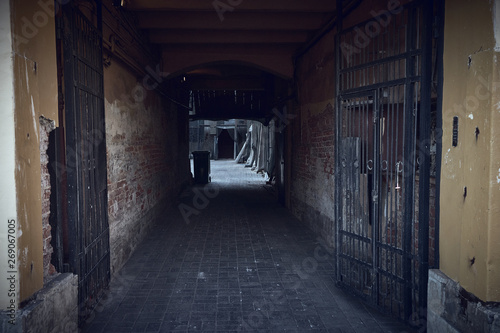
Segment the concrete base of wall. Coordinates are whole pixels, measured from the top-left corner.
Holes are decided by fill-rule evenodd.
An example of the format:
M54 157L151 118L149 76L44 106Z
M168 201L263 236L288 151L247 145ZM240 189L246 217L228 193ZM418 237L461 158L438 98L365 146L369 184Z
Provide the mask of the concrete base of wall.
M335 246L335 224L333 220L327 216L318 211L313 207L301 201L296 198L292 197L291 211L296 217L307 225L312 230L325 241L326 245L332 248L336 247Z
M141 243L158 220L162 213L169 207L169 198L164 198L142 216L127 223L114 224L110 226L111 263L111 275L113 275L121 269L121 268L127 261L135 250L137 245Z
M0 332L33 333L55 333L78 332L78 279L77 275L66 273L57 276L47 283L40 291L36 293L34 299L21 309L16 312L15 324L9 323L11 319L5 311L0 316Z
M465 332L500 332L500 304L496 303L484 303L466 291L457 283L438 270L429 270L428 295L427 322L427 332L442 332L446 333Z

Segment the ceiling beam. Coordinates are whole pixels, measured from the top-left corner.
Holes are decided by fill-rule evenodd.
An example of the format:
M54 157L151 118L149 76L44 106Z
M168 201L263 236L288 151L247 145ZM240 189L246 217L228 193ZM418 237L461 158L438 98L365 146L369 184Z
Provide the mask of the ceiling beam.
M265 86L262 79L260 78L206 78L188 77L187 83L192 90L265 90Z
M217 0L213 1L201 0L187 0L176 1L154 0L124 0L124 7L127 9L140 11L145 10L185 11L191 10L198 11L216 11L219 6L227 5L235 10L263 11L298 12L302 13L311 12L330 12L335 10L336 5L336 1L330 0L310 0L306 1L302 0L236 0L229 2L226 0Z
M208 43L217 44L248 43L252 44L283 43L305 43L308 39L309 34L304 31L288 32L290 31L270 31L260 30L250 31L232 30L222 32L218 30L152 30L149 34L151 43L164 44L204 44Z
M209 44L165 44L162 49L164 53L170 53L189 54L193 55L200 54L214 54L235 55L239 54L248 55L288 55L290 56L296 51L297 45L293 44L223 44L219 45Z
M223 52L215 53L199 53L193 54L189 53L171 52L164 50L162 54L162 60L163 64L162 71L168 74L169 77L173 77L207 64L227 63L236 64L247 66L252 66L286 79L293 77L293 68L292 57L287 54L276 54L272 55L240 53L236 54L227 54Z
M225 20L220 20L216 12L138 12L139 28L146 29L188 29L231 30L284 30L293 31L297 30L301 31L318 29L328 19L328 15L322 14L300 13L249 13L239 12L227 13Z

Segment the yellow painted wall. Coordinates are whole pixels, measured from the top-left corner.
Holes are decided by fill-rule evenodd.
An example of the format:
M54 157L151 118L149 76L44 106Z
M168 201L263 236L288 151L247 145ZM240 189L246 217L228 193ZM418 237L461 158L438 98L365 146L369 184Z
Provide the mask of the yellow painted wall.
M13 64L11 43L10 4L4 1L0 3L0 49L0 106L0 118L0 131L1 135L0 146L0 154L1 158L0 167L0 209L0 252L0 296L0 310L7 310L16 311L18 300L18 294L10 290L19 290L17 275L11 273L17 271L16 267L8 260L16 259L16 244L11 241L16 239L16 224L17 218L15 172L15 138L13 88Z
M500 153L498 147L500 140L499 128L500 124L499 107L500 84L494 84L499 81L497 58L499 55L495 50L493 7L488 0L446 0L445 5L443 115L443 142L440 203L441 207L440 224L440 269L451 278L459 282L464 288L484 301L500 301L500 277L498 268L500 264ZM452 125L454 116L459 117L458 134L458 146L452 147ZM468 195L463 192L466 186Z
M39 117L43 116L53 120L57 123L58 106L54 7L54 1L12 0L11 5L12 34L13 38L15 130L16 152L16 174L17 202L19 237L18 242L19 280L20 288L18 300L22 301L28 298L43 286L42 237L40 156L39 143Z

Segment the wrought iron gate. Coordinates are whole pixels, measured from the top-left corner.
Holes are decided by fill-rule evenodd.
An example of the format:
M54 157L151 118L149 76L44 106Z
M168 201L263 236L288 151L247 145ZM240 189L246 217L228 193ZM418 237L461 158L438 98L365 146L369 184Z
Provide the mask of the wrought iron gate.
M63 45L64 75L65 130L66 134L66 163L67 191L68 259L69 271L78 275L79 281L78 287L80 322L87 317L96 305L103 291L108 285L110 277L110 257L107 197L107 177L104 112L102 49L102 31L101 2L88 1L96 15L96 25L70 3L61 7L60 33Z
M417 323L426 305L428 241L429 163L428 131L422 130L428 123L420 127L430 115L430 74L429 47L432 51L431 37L427 25L428 16L433 7L417 0L401 8L400 12L385 14L390 16L370 20L346 29L339 29L338 43L337 86L337 153L336 192L337 214L337 277L340 284L364 297L372 304L404 320Z

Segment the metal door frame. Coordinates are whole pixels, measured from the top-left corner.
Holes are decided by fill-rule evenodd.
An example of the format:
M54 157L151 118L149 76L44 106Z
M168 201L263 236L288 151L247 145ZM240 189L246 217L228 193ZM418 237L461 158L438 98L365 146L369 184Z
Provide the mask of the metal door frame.
M344 101L350 101L355 104L354 109L362 109L363 114L372 113L371 119L367 119L365 124L361 124L372 129L371 139L377 143L379 139L379 127L377 122L379 117L378 98L377 90L373 89L366 90L354 93L341 94L339 105L339 111L337 132L339 137L337 146L339 149L337 157L340 164L336 174L340 185L338 189L341 194L337 196L337 206L340 207L339 216L343 216L345 207L344 200L349 201L358 193L359 189L347 189L342 180L344 176L352 176L340 171L352 168L362 168L361 164L363 160L370 157L366 148L362 148L360 142L354 149L358 151L353 160L346 160L342 152L345 148L349 150L352 158L354 148L343 143L358 138L348 134L343 121L353 121L352 117L347 120L342 117L344 109ZM342 275L342 266L343 260L351 261L355 266L359 266L358 271L358 278L360 275L359 268L369 269L371 276L376 270L377 265L376 261L377 256L373 255L376 251L376 228L371 227L371 230L365 230L361 233L341 228L344 224L352 229L353 223L339 218L337 228L337 278L340 283L346 284ZM379 195L378 181L373 180L378 172L379 160L378 148L375 144L372 159L373 168L368 170L372 173L371 181L367 171L366 178L367 187L366 192L369 196L367 201L368 221L370 226L376 225L378 217L378 201L371 199ZM371 252L364 253L368 258L363 259L351 253L343 253L343 237L351 238L353 242L357 242L357 251L362 252L361 248L371 249ZM370 299L377 293L372 291L368 297L364 292L358 292L359 295ZM356 251L356 246L352 246L347 249ZM355 182L359 186L360 178ZM359 245L363 242L366 246ZM353 181L351 177L350 181L351 185ZM357 224L359 228L364 227ZM370 133L366 136L370 138ZM349 268L349 273L353 272ZM364 103L361 99L365 99Z
M88 317L97 305L110 281L110 253L107 190L107 170L104 113L104 94L102 48L102 5L100 1L89 0L95 10L96 24L89 20L73 2L61 7L61 13L58 17L58 39L62 40L63 76L64 96L64 127L65 140L63 156L65 156L65 199L67 213L61 217L67 230L65 256L65 270L78 275L79 326Z
M374 187L372 195L373 202L372 255L371 271L374 277L372 291L366 300L386 312L390 312L401 319L417 325L424 319L427 299L429 216L430 140L430 129L428 125L430 114L432 63L432 33L433 1L413 1L402 7L407 11L406 27L404 39L405 47L404 52L376 60L370 60L353 67L343 67L341 44L342 36L356 27L343 30L342 17L338 17L336 41L336 137L335 154L336 158L335 197L337 280L339 284L359 294L364 294L358 290L355 290L342 280L343 271L341 265L342 254L343 199L342 148L343 101L352 97L373 95L375 107L373 120L375 124L380 111L379 98L384 88L394 86L405 87L404 114L414 114L404 118L403 158L405 171L403 180L406 187L404 197L403 233L400 272L401 276L386 277L402 284L401 307L394 311L391 294L390 306L386 306L380 299L379 288L379 278L390 273L379 270L379 255L386 245L379 241L379 207L380 189L377 185L380 181L380 163L374 163ZM402 59L405 67L404 77L395 77L391 80L356 85L356 70L384 64ZM376 151L380 139L379 126L376 123L373 137L374 154L378 157L380 151ZM347 89L343 89L343 74L351 75L353 82ZM337 12L342 13L343 0L337 0ZM418 190L418 217L416 213L415 195ZM413 30L418 22L421 30L417 33ZM416 167L419 173L418 188L416 184ZM416 22L415 15L419 12L421 21ZM355 25L362 28L366 25L368 21ZM395 294L399 291L391 289L391 293ZM419 249L414 249L417 240ZM396 169L396 180L399 177ZM373 46L374 53L378 51ZM398 249L386 249L393 251Z

